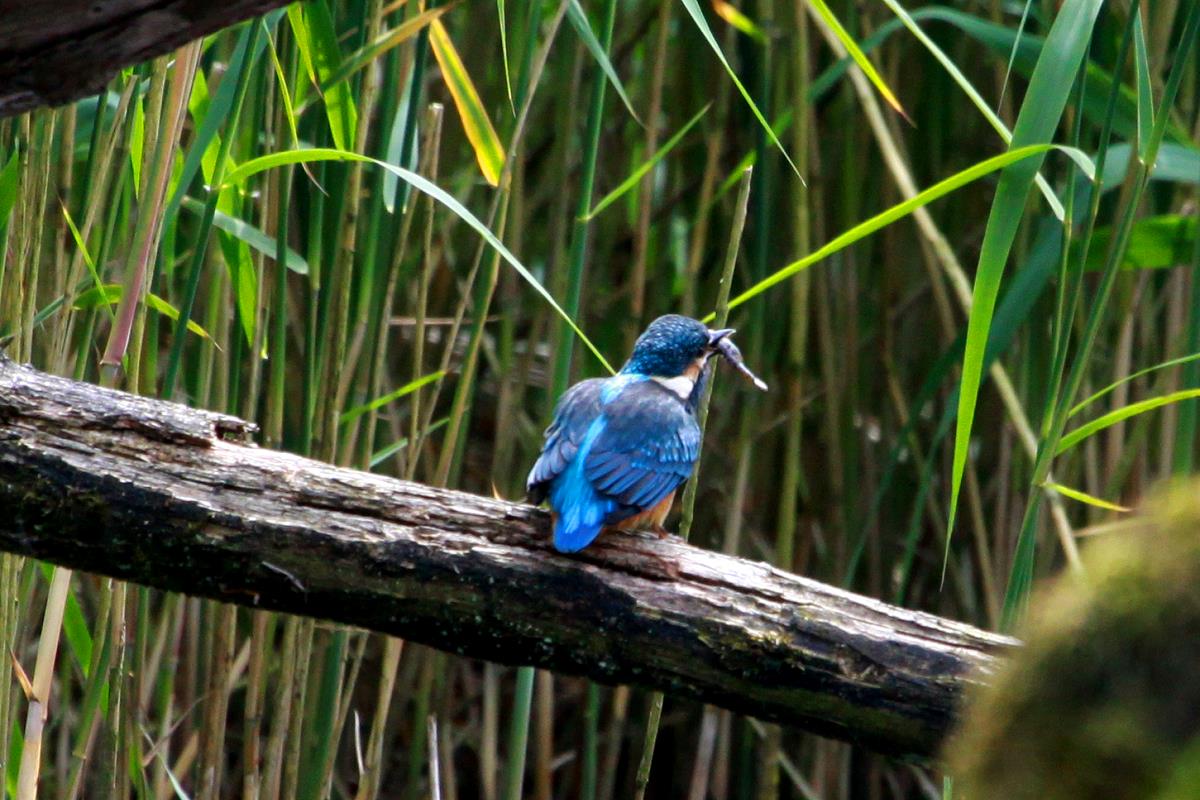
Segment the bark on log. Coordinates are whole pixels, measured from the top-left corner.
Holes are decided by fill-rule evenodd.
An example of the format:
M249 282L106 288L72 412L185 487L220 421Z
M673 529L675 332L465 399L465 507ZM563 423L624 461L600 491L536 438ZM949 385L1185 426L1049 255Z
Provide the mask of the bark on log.
M101 91L120 68L166 53L187 42L285 4L288 0L0 0L0 118L43 105L57 105Z
M577 557L558 554L549 545L547 513L533 507L376 476L252 446L253 425L237 419L47 375L0 358L0 549L169 590L336 621L403 637L470 657L542 667L602 681L651 687L903 756L931 757L954 719L960 694L969 682L983 680L1015 640L838 590L767 566L651 536L608 534Z

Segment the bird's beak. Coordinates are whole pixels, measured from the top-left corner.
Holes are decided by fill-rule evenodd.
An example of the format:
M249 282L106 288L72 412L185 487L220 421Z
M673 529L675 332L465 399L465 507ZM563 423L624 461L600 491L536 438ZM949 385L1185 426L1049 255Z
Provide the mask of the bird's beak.
M740 350L730 337L735 332L731 329L724 329L709 332L711 347L724 358L759 390L768 391L768 385L755 375L745 364Z
M719 329L717 330L711 330L708 332L709 342L708 341L709 347L715 348L722 340L730 336L736 332L735 329Z

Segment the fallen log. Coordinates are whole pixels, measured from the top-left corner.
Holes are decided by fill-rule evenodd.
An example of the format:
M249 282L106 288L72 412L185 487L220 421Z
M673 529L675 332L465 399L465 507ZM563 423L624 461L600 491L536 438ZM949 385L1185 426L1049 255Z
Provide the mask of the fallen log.
M189 41L286 4L286 0L25 0L0 4L0 118L43 105L57 105L101 91L119 69L167 53Z
M601 682L659 689L905 757L931 757L950 728L965 686L985 679L1014 640L934 616L895 607L753 562L646 535L607 534L580 555L560 555L549 545L548 514L533 507L369 474L253 446L254 426L234 418L47 375L0 358L0 549L172 591L341 622L410 639L465 656L586 676Z

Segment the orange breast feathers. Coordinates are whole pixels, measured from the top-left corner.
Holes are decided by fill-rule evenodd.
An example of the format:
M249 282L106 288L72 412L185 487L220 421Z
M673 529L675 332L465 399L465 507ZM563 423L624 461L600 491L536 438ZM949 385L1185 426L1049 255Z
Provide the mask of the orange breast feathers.
M659 531L663 528L663 524L670 511L676 492L674 490L655 506L617 523L616 527L620 530L650 530Z
M685 370L683 374L694 383L698 381L701 374L707 363L708 356L707 354L692 362Z

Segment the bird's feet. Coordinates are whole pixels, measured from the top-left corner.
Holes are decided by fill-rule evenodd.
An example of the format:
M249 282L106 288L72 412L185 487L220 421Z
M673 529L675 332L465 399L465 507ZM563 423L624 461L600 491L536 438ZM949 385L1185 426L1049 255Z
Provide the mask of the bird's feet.
M667 529L660 524L656 524L647 528L648 531L654 533L659 541L671 540L677 543L683 543L684 541L680 535Z

